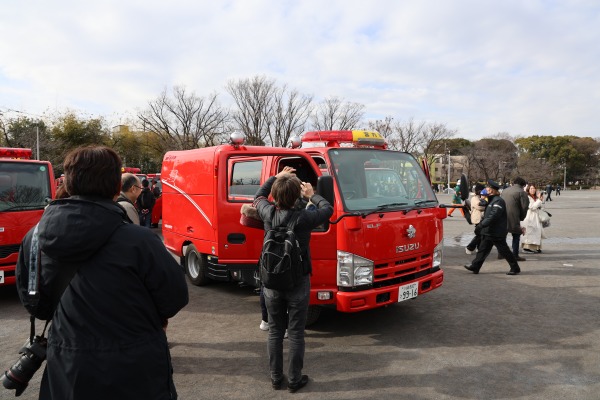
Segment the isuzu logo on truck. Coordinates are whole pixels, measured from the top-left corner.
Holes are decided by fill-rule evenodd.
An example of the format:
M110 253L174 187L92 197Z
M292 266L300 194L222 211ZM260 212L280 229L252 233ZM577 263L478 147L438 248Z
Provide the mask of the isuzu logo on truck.
M410 243L412 244L408 244L396 246L396 251L397 253L401 253L409 251L418 250L420 247L420 243Z

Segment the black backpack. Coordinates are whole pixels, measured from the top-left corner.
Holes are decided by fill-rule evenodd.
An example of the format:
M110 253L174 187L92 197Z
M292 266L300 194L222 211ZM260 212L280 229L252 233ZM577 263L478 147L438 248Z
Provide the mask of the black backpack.
M260 261L260 278L264 287L275 290L286 291L292 290L301 280L303 275L303 270L301 250L298 240L294 231L299 213L294 211L286 226L271 227L265 234Z

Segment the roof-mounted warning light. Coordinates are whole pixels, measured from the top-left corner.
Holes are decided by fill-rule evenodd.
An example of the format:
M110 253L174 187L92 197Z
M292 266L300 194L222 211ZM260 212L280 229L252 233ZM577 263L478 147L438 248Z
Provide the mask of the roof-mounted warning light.
M0 158L24 159L31 159L32 155L32 150L27 148L0 148Z
M302 142L325 142L327 147L341 147L340 144L345 143L353 145L355 147L365 146L385 149L387 146L385 140L378 132L374 131L356 130L351 131L312 131L304 133L302 137Z
M121 169L122 173L130 173L134 174L141 173L141 169L136 167L122 167Z

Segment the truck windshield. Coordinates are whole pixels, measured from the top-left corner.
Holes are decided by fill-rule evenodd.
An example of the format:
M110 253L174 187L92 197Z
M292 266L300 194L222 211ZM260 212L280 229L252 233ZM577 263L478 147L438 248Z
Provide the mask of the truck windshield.
M370 149L336 148L328 151L331 162L331 171L334 175L339 186L341 196L347 211L367 211L374 210L391 211L417 207L422 208L437 206L437 200L428 180L417 162L411 154L387 150Z
M6 162L0 161L0 212L7 211L17 211L42 209L47 205L47 201L51 198L51 192L47 166L35 163L17 162Z

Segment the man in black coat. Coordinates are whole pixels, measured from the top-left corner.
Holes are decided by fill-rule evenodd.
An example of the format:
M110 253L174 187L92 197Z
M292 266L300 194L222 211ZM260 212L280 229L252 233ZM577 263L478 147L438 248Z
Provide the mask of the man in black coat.
M546 186L546 201L552 201L551 194L553 190L553 187L551 183L548 183Z
M526 183L524 179L520 177L516 177L513 182L512 186L503 190L501 197L505 200L507 213L507 230L512 236L512 251L517 261L527 261L524 257L519 256L520 238L523 232L520 223L526 217L529 206L529 198L527 194L524 190Z
M489 203L485 211L483 219L476 227L476 232L481 233L482 239L477 254L472 263L463 267L477 275L489 253L494 245L502 257L506 259L510 266L510 270L506 275L516 275L520 273L520 268L516 259L512 253L506 242L507 230L507 219L506 204L499 194L500 185L492 180L488 180L487 190Z
M152 231L130 223L123 208L114 201L120 192L121 180L121 159L112 149L105 147L86 147L73 150L64 160L65 188L72 197L53 201L46 209L38 225L37 233L30 231L23 242L17 263L29 265L33 247L41 250L40 301L50 305L54 311L48 335L47 362L40 389L40 399L175 399L177 395L172 378L173 372L165 330L167 319L172 317L188 303L188 292L183 270Z

